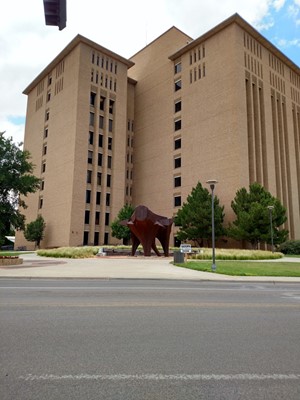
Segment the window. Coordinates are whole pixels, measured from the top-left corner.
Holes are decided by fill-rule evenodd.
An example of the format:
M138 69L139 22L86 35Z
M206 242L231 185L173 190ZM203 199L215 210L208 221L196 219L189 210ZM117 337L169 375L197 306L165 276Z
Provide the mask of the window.
M113 157L109 156L107 158L107 168L111 169L112 167L112 158Z
M111 175L108 174L107 177L107 187L110 187L111 185Z
M45 114L45 120L48 121L50 117L50 112L48 109Z
M114 101L110 99L109 102L109 113L112 114L113 114L114 108L114 104L115 102Z
M92 172L93 171L89 170L87 172L87 183L91 183L92 181Z
M106 232L104 234L104 243L106 246L109 242L109 234L110 233Z
M175 111L174 109L175 113L176 113L180 111L181 111L181 101L176 101L175 104Z
M115 74L117 74L117 64L115 64Z
M40 189L41 191L44 190L44 185L45 183L43 179L41 182Z
M177 131L181 129L181 119L177 119L179 120L174 121L174 127L175 131Z
M90 204L91 202L91 190L86 190L86 203Z
M95 106L96 98L96 93L92 92L90 94L90 105L94 107Z
M181 206L181 196L174 196L174 207L178 207Z
M101 134L99 134L98 143L98 147L103 147L103 135Z
M104 117L103 116L99 116L99 127L100 129L104 129Z
M92 145L93 145L93 141L94 133L91 131L89 131L89 144Z
M100 221L100 213L101 212L97 211L95 213L95 224L98 225L99 225Z
M96 63L98 67L99 65L99 60L100 62L99 57L99 55L97 55Z
M112 150L112 137L108 137L108 150Z
M198 71L198 79L201 79L201 66L199 66Z
M176 74L180 73L182 68L181 67L181 62L177 63L176 63L174 67L174 73Z
M202 49L203 59L205 56L205 45L203 45Z
M117 83L115 79L114 84L114 90L116 93L117 87Z
M102 166L102 159L103 157L101 153L98 153L98 166Z
M175 91L177 91L181 89L182 85L182 84L181 80L178 80L174 83L175 87Z
M88 153L88 163L91 164L92 164L93 160L93 152L89 150Z
M174 150L182 148L181 147L181 138L177 138L179 139L175 139L174 144Z
M106 193L106 206L110 206L110 193Z
M49 102L51 98L51 93L49 90L47 93L47 102Z
M98 246L99 244L99 232L94 232L94 246Z
M42 165L42 173L46 171L46 162L43 162Z
M48 128L45 128L44 133L44 138L47 138L48 136Z
M97 185L101 185L102 175L100 172L97 172Z
M104 111L105 105L105 97L101 96L100 99L100 110Z
M92 125L93 127L94 123L94 113L90 113L89 125Z
M43 148L43 155L46 155L47 153L47 145L44 145Z
M84 222L85 224L89 224L90 218L90 212L89 210L85 210L85 215Z
M52 82L52 77L50 74L48 77L48 86L50 86Z
M109 213L105 213L105 225L108 226L109 226L110 214Z
M114 63L110 62L110 72L113 72L113 64Z
M203 64L203 77L207 76L206 75L206 71L205 64Z
M181 157L177 157L179 158L175 158L174 161L174 168L180 168L181 166Z
M109 132L112 132L113 128L113 120L111 119L109 119Z
M39 201L39 208L40 210L43 206L43 198L40 198Z
M96 205L100 205L101 199L101 192L96 192Z
M87 245L88 243L89 237L89 233L88 231L84 231L83 240L83 245Z
M181 185L181 177L179 176L175 177L174 178L174 187L180 187Z

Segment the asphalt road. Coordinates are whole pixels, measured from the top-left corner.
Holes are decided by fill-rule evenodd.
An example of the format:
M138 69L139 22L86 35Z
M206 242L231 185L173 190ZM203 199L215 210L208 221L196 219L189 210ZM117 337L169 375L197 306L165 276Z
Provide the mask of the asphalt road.
M45 400L76 399L151 400L156 399L255 400L300 399L300 284L286 284L211 282L120 280L36 280L2 279L0 283L0 400Z

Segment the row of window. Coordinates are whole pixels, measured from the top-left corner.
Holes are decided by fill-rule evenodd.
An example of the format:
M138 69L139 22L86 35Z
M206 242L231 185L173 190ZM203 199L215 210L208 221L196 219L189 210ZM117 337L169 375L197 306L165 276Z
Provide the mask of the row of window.
M262 59L262 46L255 40L245 32L244 33L244 47L246 48L255 55L261 59Z
M89 225L91 220L91 214L90 210L85 210L84 220L84 224L87 225ZM95 213L95 225L99 225L100 221L100 213L101 212L97 211ZM110 215L107 211L107 213L105 213L105 225L108 226L109 226L110 220Z
M89 120L89 124L90 126L94 126L95 124L95 113L91 112L90 113ZM104 130L105 120L104 116L100 115L99 118L99 128ZM109 118L108 123L108 130L109 132L113 132L113 119Z
M205 58L206 52L205 48L205 44L202 44L196 48L191 52L190 53L190 64L191 66L194 62L195 63L202 59L200 58Z
M87 245L90 244L89 240L91 239L89 238L90 234L89 231L84 231L83 238L83 245ZM99 244L99 232L94 232L94 240L93 242L94 246L98 246ZM109 242L109 234L110 233L106 232L104 234L104 243L106 246Z
M99 108L101 111L105 111L106 109L107 100L106 97L101 95L99 101ZM97 99L97 93L96 93L92 91L90 93L90 106L95 107L96 107ZM111 99L108 99L108 110L109 114L113 114L114 112L114 110L115 100Z
M87 189L86 192L86 204L91 204L92 200L92 191L89 189ZM98 205L102 204L101 203L101 192L97 191L99 192L96 192L95 200L95 204ZM109 207L111 202L111 195L110 193L106 193L105 200L105 205Z
M88 140L90 145L93 145L94 143L94 136L96 135L93 131L89 131L89 136ZM112 150L113 138L109 136L107 139L107 148L108 150ZM98 137L98 147L103 148L103 134L99 134Z
M89 184L93 183L92 182L93 175L93 171L91 170L87 170L87 181L85 181ZM111 187L111 175L109 174L107 174L106 179L106 185L107 187ZM102 176L101 172L97 172L97 185L101 185Z
M105 69L115 74L117 74L117 71L118 67L117 62L106 57L98 53L92 52L91 59L92 64L94 64L101 68Z
M100 166L104 165L103 164L103 155L102 153L98 153L97 161L97 165ZM88 151L88 159L87 157L88 164L93 164L93 151L89 150ZM107 168L110 169L112 168L112 157L113 156L109 155L107 157Z
M192 70L190 70L190 83L192 83L205 77L206 75L206 68L205 63L198 65L198 67L196 67Z
M263 78L263 65L257 60L256 59L245 52L244 55L244 61L245 67L253 73L257 75L259 76L257 77Z
M100 86L115 92L117 91L117 80L112 78L111 76L105 75L105 77L103 73L99 73L99 72L92 69L91 72L91 79L90 77L91 82L96 84L100 84Z

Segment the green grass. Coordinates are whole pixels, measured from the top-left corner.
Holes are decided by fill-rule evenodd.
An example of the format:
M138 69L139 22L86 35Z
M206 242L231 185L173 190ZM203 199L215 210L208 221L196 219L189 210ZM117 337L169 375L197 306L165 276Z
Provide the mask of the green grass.
M16 256L21 255L25 253L30 254L28 253L33 253L29 251L27 252L26 252L22 251L24 252L12 251L0 251L0 256Z
M288 258L300 258L300 255L285 254L284 256Z
M279 252L272 253L271 251L257 250L230 249L224 249L216 248L216 259L219 260L258 260L275 259L279 259L283 257L283 254ZM195 249L197 253L189 256L189 258L194 259L203 260L207 260L212 258L212 252L211 248L203 248L201 249Z
M300 277L300 263L286 262L278 262L240 261L220 261L216 263L217 267L216 273L228 275L233 276L269 276L294 277ZM178 266L186 268L200 271L211 272L211 261L190 261L185 264L178 264Z

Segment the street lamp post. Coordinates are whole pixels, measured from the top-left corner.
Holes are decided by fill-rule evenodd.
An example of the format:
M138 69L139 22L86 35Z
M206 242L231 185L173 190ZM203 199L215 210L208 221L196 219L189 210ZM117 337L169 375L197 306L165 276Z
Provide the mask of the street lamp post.
M216 271L215 254L215 230L214 211L214 189L216 184L218 183L217 180L209 180L205 182L208 184L209 184L212 194L212 271L214 272Z
M270 223L271 245L272 254L274 252L273 235L273 229L272 224L273 226L272 219L272 215L274 207L273 205L271 205L267 206L267 207L269 211Z

